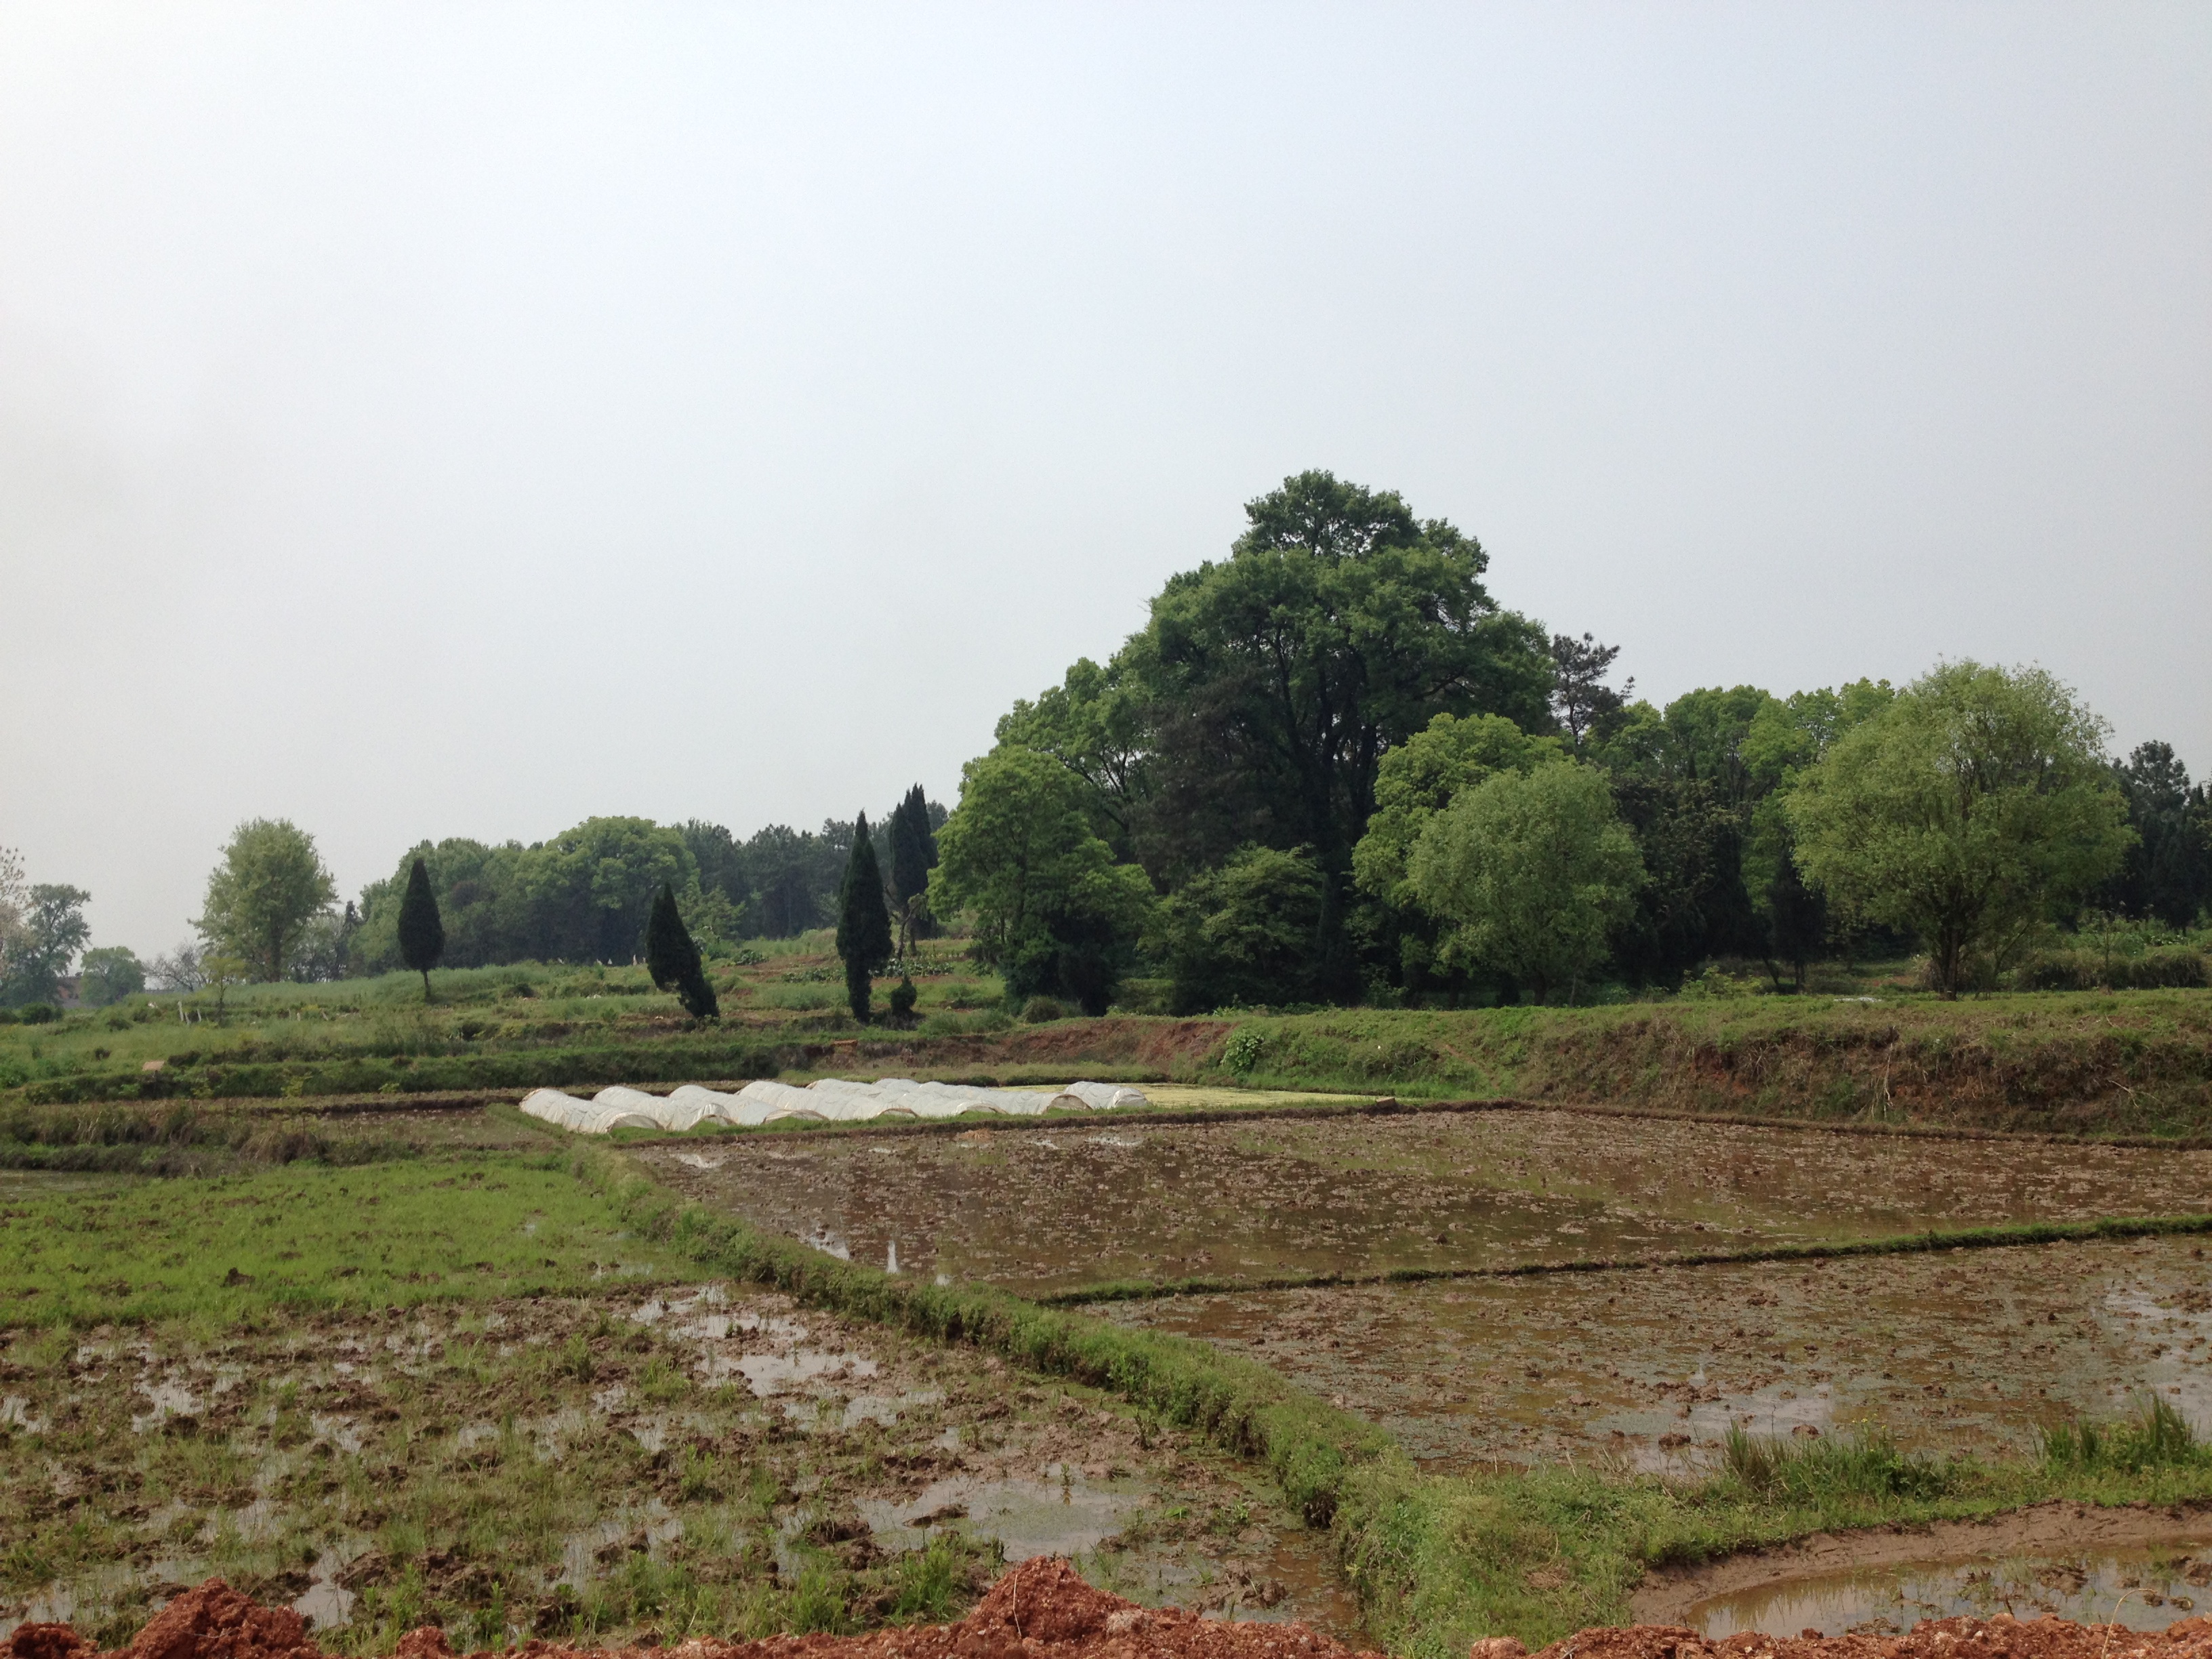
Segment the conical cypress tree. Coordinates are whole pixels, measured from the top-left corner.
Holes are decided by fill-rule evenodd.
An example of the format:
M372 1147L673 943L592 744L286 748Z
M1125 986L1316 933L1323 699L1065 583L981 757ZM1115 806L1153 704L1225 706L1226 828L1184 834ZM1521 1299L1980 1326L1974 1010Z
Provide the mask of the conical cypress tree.
M646 931L646 959L648 973L658 989L676 992L685 1011L696 1019L719 1017L718 998L705 975L701 954L683 921L670 884L665 882L654 900Z
M848 1000L855 1018L865 1023L869 1016L872 975L889 961L892 947L890 924L879 866L864 812L856 822L852 849L840 892L836 949L845 965Z
M420 972L423 977L426 1003L431 996L428 971L441 960L446 942L442 922L423 859L413 860L398 919L398 938L403 961L411 969Z
M898 953L902 958L910 953L912 943L927 918L924 901L930 871L937 860L935 840L930 827L927 797L919 783L911 789L891 816L889 837L891 854L891 896L898 932Z

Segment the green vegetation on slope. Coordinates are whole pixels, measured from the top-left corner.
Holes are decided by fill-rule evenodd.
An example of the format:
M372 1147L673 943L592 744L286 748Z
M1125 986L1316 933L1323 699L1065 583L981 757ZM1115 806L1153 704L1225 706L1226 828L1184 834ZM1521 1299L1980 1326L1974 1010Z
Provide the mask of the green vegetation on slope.
M332 1168L307 1164L206 1180L143 1181L87 1191L0 1200L0 1325L82 1330L97 1325L186 1318L216 1329L319 1310L379 1310L444 1301L575 1292L611 1274L662 1276L677 1258L628 1237L601 1201L571 1178L559 1156L508 1156Z

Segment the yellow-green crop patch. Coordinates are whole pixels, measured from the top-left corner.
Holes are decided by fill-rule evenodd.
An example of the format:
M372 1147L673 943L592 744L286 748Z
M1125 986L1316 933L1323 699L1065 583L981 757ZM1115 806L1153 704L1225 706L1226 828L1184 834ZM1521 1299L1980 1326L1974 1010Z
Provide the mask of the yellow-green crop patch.
M630 1238L601 1199L573 1179L563 1163L545 1158L493 1157L336 1168L301 1164L229 1177L35 1193L18 1181L0 1201L0 1326L86 1326L185 1317L229 1324L274 1310L362 1310L581 1291L608 1277L690 1276L670 1253Z

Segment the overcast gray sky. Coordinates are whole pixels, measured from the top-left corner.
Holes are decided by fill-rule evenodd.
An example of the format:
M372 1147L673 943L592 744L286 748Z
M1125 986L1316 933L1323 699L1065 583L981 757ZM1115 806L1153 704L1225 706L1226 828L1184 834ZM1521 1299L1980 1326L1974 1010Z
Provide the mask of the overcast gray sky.
M1944 654L2042 663L2076 684L2128 744L2160 736L2212 768L2212 6L2184 4L1258 6L152 5L0 6L0 821L36 878L90 888L94 940L155 951L184 937L221 843L241 818L285 815L313 832L349 895L422 836L540 839L592 812L811 826L923 784L945 800L1010 702L1115 648L1166 575L1225 550L1246 500L1310 465L1393 489L1483 539L1498 598L1553 626L1617 642L1643 693L1914 676Z

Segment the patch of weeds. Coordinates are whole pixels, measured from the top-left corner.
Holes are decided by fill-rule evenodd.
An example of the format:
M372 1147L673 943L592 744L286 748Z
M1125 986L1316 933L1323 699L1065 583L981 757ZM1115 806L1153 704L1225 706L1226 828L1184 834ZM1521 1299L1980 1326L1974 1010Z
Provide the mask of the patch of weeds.
M2045 1429L2040 1436L2044 1462L2056 1468L2139 1474L2154 1468L2212 1463L2212 1449L2201 1443L2191 1424L2162 1396L2152 1395L2132 1418L2104 1423L2084 1417Z
M1903 1453L1887 1436L1875 1434L1844 1440L1824 1438L1800 1441L1752 1436L1740 1425L1731 1425L1723 1442L1723 1468L1727 1476L1762 1498L1815 1504L1832 1498L1936 1498L1955 1488L1964 1470L1960 1463Z

